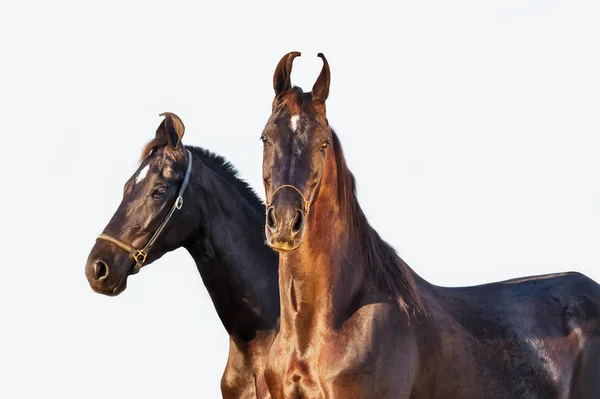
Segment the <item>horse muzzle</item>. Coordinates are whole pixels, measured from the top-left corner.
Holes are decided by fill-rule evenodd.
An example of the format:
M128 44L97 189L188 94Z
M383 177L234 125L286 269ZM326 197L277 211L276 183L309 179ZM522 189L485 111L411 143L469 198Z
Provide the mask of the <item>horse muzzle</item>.
M301 206L303 204L296 201L276 201L267 209L266 216L265 230L267 243L270 247L278 251L291 251L297 249L302 240L306 226L306 215Z

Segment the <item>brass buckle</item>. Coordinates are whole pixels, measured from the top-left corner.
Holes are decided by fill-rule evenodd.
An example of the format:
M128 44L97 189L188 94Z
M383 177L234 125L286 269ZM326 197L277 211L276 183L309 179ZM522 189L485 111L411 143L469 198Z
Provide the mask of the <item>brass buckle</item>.
M139 264L141 265L142 264L146 261L146 258L148 254L146 253L142 250L138 250L137 253L138 254L133 255L133 259Z
M182 196L179 196L176 200L175 204L175 208L179 210L181 209L183 204L183 200Z

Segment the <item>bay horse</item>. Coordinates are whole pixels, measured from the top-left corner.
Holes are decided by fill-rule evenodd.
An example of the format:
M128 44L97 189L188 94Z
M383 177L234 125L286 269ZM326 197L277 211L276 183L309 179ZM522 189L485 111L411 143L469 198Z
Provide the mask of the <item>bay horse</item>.
M580 273L549 274L469 287L451 288L436 286L419 277L370 226L357 200L354 177L347 166L339 139L327 122L325 103L329 93L330 71L326 58L321 54L323 67L310 93L291 85L292 62L301 53L293 52L283 57L276 68L273 81L275 93L271 115L261 136L263 143L263 174L267 207L265 230L268 245L279 252L279 289L281 305L280 329L268 356L265 378L273 398L469 398L600 398L600 285Z
M234 167L222 157L203 149L183 145L181 141L185 129L180 117L171 113L163 113L164 118L157 130L154 138L145 147L138 170L125 184L122 202L91 250L84 270L92 290L107 295L117 295L125 290L128 277L170 251L184 246L193 258L220 318L230 337L228 361L221 382L223 398L270 398L263 376L266 357L277 327L279 315L277 253L263 244L264 206L249 186L238 178Z

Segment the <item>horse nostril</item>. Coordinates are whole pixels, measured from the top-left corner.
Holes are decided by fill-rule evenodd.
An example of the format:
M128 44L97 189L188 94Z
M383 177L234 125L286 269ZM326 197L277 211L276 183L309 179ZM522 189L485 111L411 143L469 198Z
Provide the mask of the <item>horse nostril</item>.
M95 277L97 281L101 281L107 278L109 274L109 269L107 264L101 260L96 260L93 265L94 273Z
M303 223L303 214L299 209L298 211L297 209L295 218L292 225L292 231L295 235L299 232L302 227Z
M266 220L267 225L270 230L275 230L276 228L276 223L274 215L273 207L270 207L267 212L267 222Z

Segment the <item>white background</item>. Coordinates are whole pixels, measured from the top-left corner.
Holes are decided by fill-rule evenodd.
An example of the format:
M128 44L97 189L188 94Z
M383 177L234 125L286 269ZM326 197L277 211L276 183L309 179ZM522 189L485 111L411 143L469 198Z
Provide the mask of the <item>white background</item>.
M537 0L355 2L243 2L99 2L95 5L57 0L0 5L0 101L3 172L0 313L0 398L219 398L219 381L227 357L227 338L190 257L183 249L167 255L130 280L127 290L115 299L92 293L83 273L86 256L120 201L123 183L135 171L142 146L152 137L164 110L178 113L186 125L185 143L203 146L226 156L260 193L261 154L260 133L270 113L273 71L281 56L294 49L304 52L294 65L293 82L309 91L322 66L316 52L325 52L333 73L327 115L343 143L349 165L357 178L361 203L371 222L418 274L438 285L469 285L534 274L577 269L600 282L600 155L600 106L599 11L597 2Z

